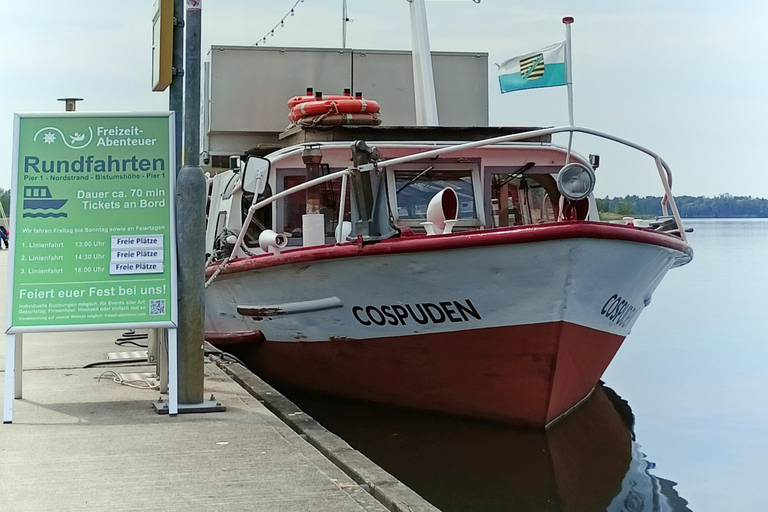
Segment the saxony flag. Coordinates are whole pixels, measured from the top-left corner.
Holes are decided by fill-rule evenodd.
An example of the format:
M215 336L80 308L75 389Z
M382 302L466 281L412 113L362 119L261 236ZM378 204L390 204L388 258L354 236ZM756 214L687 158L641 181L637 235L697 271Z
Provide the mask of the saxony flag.
M499 81L502 94L503 93L526 89L566 85L565 42L561 42L534 52L512 58L500 64L496 64L499 70Z

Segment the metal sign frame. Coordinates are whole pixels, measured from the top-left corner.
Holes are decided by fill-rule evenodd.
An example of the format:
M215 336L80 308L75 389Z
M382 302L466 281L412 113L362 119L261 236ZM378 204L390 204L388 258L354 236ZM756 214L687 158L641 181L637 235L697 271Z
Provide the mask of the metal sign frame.
M15 115L11 207L11 229L7 287L5 379L3 421L11 424L13 399L22 398L22 333L139 328L164 328L168 331L169 371L169 414L174 415L178 412L177 343L178 310L175 196L175 116L174 112L24 113Z

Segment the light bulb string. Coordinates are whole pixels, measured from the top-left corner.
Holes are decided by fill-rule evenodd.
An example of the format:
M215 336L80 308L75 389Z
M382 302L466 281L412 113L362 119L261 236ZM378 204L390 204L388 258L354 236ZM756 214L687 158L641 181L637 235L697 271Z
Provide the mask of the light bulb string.
M280 20L272 29L266 32L264 36L257 41L253 46L258 46L267 42L267 36L274 36L275 30L281 27L285 27L285 20L290 16L295 16L295 10L299 3L305 2L302 0L297 0L292 7Z

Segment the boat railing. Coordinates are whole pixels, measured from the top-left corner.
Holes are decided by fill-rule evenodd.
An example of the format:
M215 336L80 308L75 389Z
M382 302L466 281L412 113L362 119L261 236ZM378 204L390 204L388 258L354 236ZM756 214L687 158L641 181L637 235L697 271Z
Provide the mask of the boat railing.
M370 172L376 169L434 157L453 152L507 142L511 142L560 133L583 133L606 139L632 148L648 155L654 160L665 191L661 203L663 216L668 216L668 205L671 209L673 218L677 227L677 232L682 240L687 241L679 212L671 192L672 176L670 168L658 154L640 145L613 135L581 126L561 126L534 130L459 144L381 161L360 166L359 171ZM300 184L256 202L256 197L249 209L231 253L224 259L206 283L206 288L237 254L244 240L246 232L256 211L283 198L335 179L342 179L340 207L340 212L344 211L348 177L354 172L351 167ZM213 259L209 259L206 265L211 263Z
M290 188L273 195L260 201L255 202L258 197L254 196L254 203L250 206L231 253L221 262L216 270L205 284L206 288L210 284L236 255L244 240L247 229L251 222L256 211L275 202L280 199L332 180L338 179L342 179L340 205L340 211L343 212L345 207L345 201L348 176L353 172L351 167L303 183ZM206 263L206 266L212 262L211 257Z
M397 165L423 159L433 158L447 153L508 142L513 142L532 138L561 133L567 133L572 134L576 132L587 134L612 141L629 147L646 154L654 160L665 192L661 202L663 216L668 216L669 212L667 206L672 209L672 215L678 228L679 236L683 241L687 241L679 212L671 192L672 176L670 168L658 154L640 145L619 137L593 129L574 125L563 126L533 130L521 133L512 134L476 141L459 144L381 161L360 167L362 171Z

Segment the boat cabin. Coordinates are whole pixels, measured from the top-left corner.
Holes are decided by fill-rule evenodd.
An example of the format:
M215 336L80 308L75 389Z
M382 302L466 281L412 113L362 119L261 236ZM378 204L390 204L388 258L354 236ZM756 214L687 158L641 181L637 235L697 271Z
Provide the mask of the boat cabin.
M349 185L340 177L280 198L254 212L235 257L260 254L259 236L265 229L283 234L289 247L339 243L362 235L367 239L387 238L399 235L432 234L426 225L430 201L442 190L449 188L455 192L455 201L448 205L447 216L456 218L450 232L535 225L563 219L563 204L556 180L558 172L569 161L591 167L588 159L572 152L567 159L567 149L550 143L548 138L465 149L436 156L420 155L468 141L449 140L446 133L435 134L443 141L407 140L409 129L394 130L368 127L363 134L352 129L350 135L381 135L385 140L366 143L369 148L375 148L377 162L395 162L376 167L374 181L363 183L360 174L350 176ZM336 128L330 138L327 130L301 130L301 141L267 155L268 167L260 178L262 184L257 194L253 188L256 157L251 155L232 160L232 168L209 179L210 195L206 249L213 262L222 259L231 253L233 240L238 235L252 205L317 178L341 172L353 165L353 137L343 141L318 139L339 138L344 130ZM569 218L599 220L592 194L577 203ZM361 219L368 221L368 213L380 224L372 230L359 229ZM307 215L318 214L312 227L307 227ZM450 136L456 139L462 135L461 130L452 128ZM419 139L424 139L426 129L417 129ZM490 135L473 130L474 137ZM387 140L398 134L403 141ZM397 163L404 156L408 161Z

